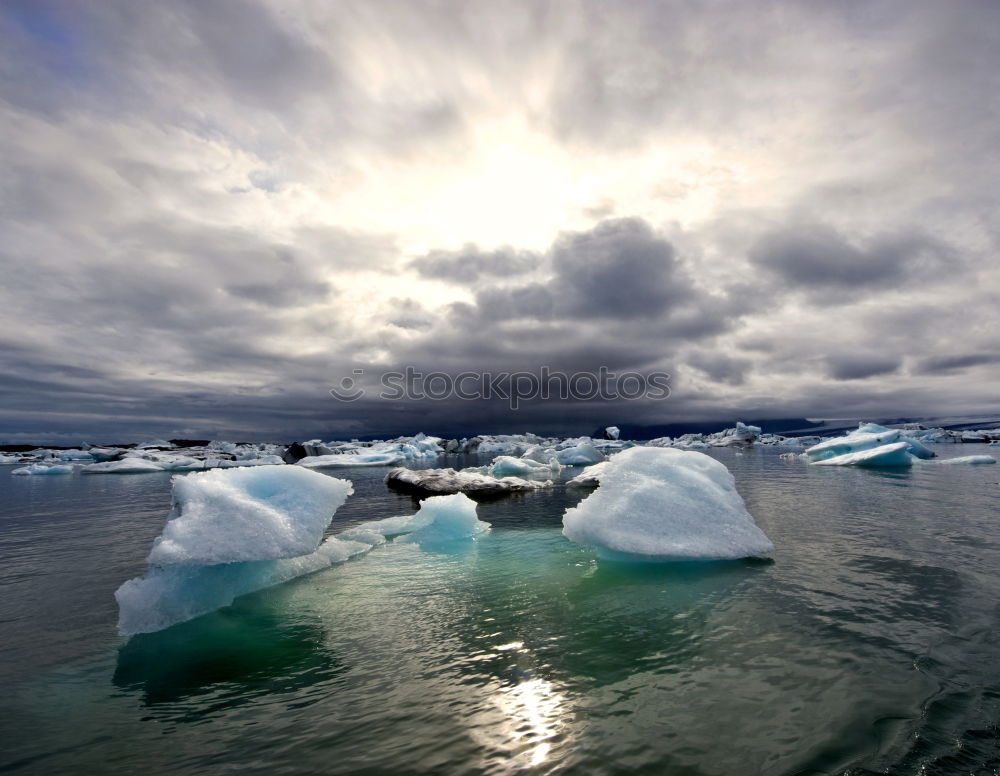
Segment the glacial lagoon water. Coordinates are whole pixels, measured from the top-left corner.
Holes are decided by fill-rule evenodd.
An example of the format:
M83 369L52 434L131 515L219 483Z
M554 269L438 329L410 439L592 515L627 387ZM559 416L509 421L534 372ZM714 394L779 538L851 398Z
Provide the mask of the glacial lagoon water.
M589 491L558 488L484 502L478 509L493 531L451 552L393 543L339 566L239 599L233 606L167 630L124 640L116 635L115 587L145 570L144 559L168 512L171 475L12 477L0 466L0 771L30 774L128 773L407 774L547 773L750 774L886 773L919 774L996 773L1000 756L1000 466L915 466L907 471L823 468L780 459L774 449L712 451L730 468L751 513L777 547L772 560L642 566L608 563L560 536L560 515ZM412 498L386 490L380 468L332 472L354 481L356 493L336 515L332 530L415 510ZM936 447L943 456L968 454L972 445Z

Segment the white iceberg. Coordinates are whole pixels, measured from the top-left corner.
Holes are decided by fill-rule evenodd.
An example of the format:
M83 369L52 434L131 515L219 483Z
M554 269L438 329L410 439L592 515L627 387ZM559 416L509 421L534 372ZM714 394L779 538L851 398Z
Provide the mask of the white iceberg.
M19 476L30 475L53 475L72 474L74 470L74 466L69 464L61 464L51 465L40 463L34 463L24 467L12 470L10 474Z
M566 511L563 518L563 534L573 542L596 547L600 558L652 562L735 559L766 554L774 549L773 544L755 523L736 490L734 479L723 464L704 454L667 448L636 447L622 452L609 460L600 475L600 487L577 506Z
M120 460L86 465L81 468L81 474L134 474L160 472L166 471L165 466L158 462L141 458L128 457Z
M149 555L150 568L144 576L127 581L114 593L119 605L119 630L125 635L158 630L231 604L235 597L318 570L369 550L373 544L331 537L319 543L333 515L351 491L351 483L296 467L275 466L211 471L174 477L173 506L167 525Z
M398 464L406 460L406 456L401 452L391 452L361 453L354 454L347 453L313 456L301 459L297 462L298 466L313 469L329 469L368 466L389 466Z
M12 455L0 454L0 465L9 464L16 464L21 462L21 457L17 455Z
M877 448L892 444L903 443L910 454L923 459L932 458L936 454L914 438L905 436L901 430L888 428L870 423L861 423L858 429L843 436L823 441L808 448L804 453L813 462L821 461ZM901 461L905 459L901 456L896 456Z
M147 561L152 565L203 565L277 559L306 555L317 548L334 513L353 491L351 483L297 467L273 466L224 470L218 469L177 477L173 482L173 508L161 536L156 539Z
M557 451L554 456L555 460L560 464L564 466L585 466L601 462L605 460L605 456L591 444L587 441L572 447Z
M511 476L519 477L543 476L558 473L562 467L555 458L550 459L548 463L543 463L527 458L516 458L512 456L498 456L485 469L483 473L500 478Z
M833 457L810 461L812 465L847 466L911 466L917 458L911 454L909 444L905 441L900 441L854 452L844 453Z
M618 440L620 435L620 429L616 426L607 426L604 431L605 437L609 440Z

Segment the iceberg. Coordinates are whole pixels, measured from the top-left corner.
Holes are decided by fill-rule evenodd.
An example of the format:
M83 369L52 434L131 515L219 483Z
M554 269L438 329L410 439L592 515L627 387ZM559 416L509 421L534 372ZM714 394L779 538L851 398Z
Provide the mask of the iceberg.
M465 494L457 493L451 495L437 496L424 499L420 504L419 511L413 517L413 530L408 532L401 541L417 543L423 545L436 544L471 538L490 529L490 524L478 519L476 511L476 503ZM365 523L362 527L372 528Z
M10 474L19 476L28 475L51 475L72 474L74 470L74 466L69 464L59 464L51 465L40 463L34 463L24 467L12 470Z
M161 536L156 539L147 560L150 567L145 576L127 581L114 593L119 605L119 630L125 635L158 630L227 605L236 597L340 562L371 549L371 543L322 537L335 512L352 491L351 483L297 467L274 466L239 469L218 469L173 478L173 506Z
M957 465L961 464L980 465L985 465L996 464L997 460L993 457L988 455L971 455L945 459L935 462L944 465Z
M0 454L0 465L9 464L16 464L21 462L21 457L17 455L10 455Z
M401 452L386 452L382 453L355 454L345 453L306 457L296 462L298 466L314 469L326 469L365 466L392 466L407 460Z
M135 474L157 472L162 472L166 470L165 466L158 462L141 458L134 458L130 457L114 461L86 465L81 468L81 473L86 474Z
M857 429L843 436L823 441L806 449L805 454L811 461L815 462L873 449L892 444L902 443L910 454L923 459L933 458L936 454L916 439L905 435L901 430L888 428L870 423L861 423ZM901 456L896 456L900 461L905 459Z
M393 469L386 475L385 482L391 489L426 495L462 493L471 493L484 495L533 490L542 487L552 486L552 481L533 481L512 477L497 478L482 474L475 470L434 469L412 470L400 467Z
M636 447L619 453L608 462L600 475L600 487L577 506L566 510L563 519L563 534L572 541L597 548L598 556L606 559L652 562L737 559L773 552L773 544L755 523L736 490L733 477L723 464L704 454L667 448Z
M493 477L501 478L510 476L519 477L529 477L533 475L542 476L558 473L562 467L555 458L550 459L548 463L543 463L527 458L517 458L510 456L497 456L483 472Z
M173 506L162 534L156 539L147 560L152 565L203 565L277 559L306 555L317 548L334 513L353 491L352 483L296 467L272 466L199 472L176 478L173 483Z
M604 431L605 438L608 440L618 440L620 435L620 429L616 426L607 426Z
M811 465L819 465L842 466L850 465L859 466L911 466L916 458L911 452L907 442L901 441L861 450L857 452L850 452L823 459L810 461Z
M591 444L585 442L575 446L561 450L556 451L554 455L555 460L560 464L564 466L585 466L601 462L605 460L605 456Z

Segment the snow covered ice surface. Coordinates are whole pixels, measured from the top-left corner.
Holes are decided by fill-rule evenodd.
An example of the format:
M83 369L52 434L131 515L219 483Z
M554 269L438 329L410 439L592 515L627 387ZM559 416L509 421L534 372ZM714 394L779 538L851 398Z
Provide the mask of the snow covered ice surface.
M773 545L755 523L736 490L733 477L722 463L702 453L664 448L637 448L622 452L610 459L600 475L600 487L577 506L566 510L563 519L563 534L572 541L596 547L600 557L616 560L655 562L734 559L761 555L773 551Z
M566 485L576 487L597 487L600 483L602 474L607 468L608 462L601 462L586 468L583 472L568 480Z
M173 508L161 536L156 539L147 561L152 565L202 565L287 558L308 554L317 548L333 515L353 490L351 483L296 467L272 466L254 468L216 469L175 478L173 485Z

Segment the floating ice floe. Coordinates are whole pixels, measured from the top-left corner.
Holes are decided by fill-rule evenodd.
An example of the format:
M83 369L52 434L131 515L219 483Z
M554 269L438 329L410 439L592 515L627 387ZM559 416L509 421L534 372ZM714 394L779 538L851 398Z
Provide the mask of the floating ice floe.
M554 458L550 459L548 463L543 463L527 458L518 458L511 456L498 456L487 466L482 468L482 473L498 478L509 477L520 477L545 476L558 473L563 466Z
M850 452L823 459L810 461L812 465L842 466L910 466L918 459L911 454L909 445L905 442L895 442L854 452Z
M390 488L418 494L438 494L469 493L485 495L532 490L553 485L551 481L534 481L513 477L497 478L474 471L457 471L451 468L437 469L412 470L400 467L392 470L386 475L385 482Z
M307 457L297 461L297 465L313 469L327 469L372 466L390 466L398 464L407 459L401 452L385 452L383 453L346 453Z
M81 473L86 474L134 474L158 472L162 472L167 469L161 463L139 458L130 457L119 460L86 465L81 468Z
M604 431L605 437L609 440L618 440L620 435L620 429L616 426L607 426Z
M10 455L0 454L0 465L11 464L16 464L21 462L21 457L17 455Z
M330 538L319 543L334 513L353 488L350 483L296 467L273 466L213 471L174 477L173 507L162 535L155 541L149 557L150 568L144 576L124 583L115 593L119 606L119 630L127 635L158 630L230 604L236 597L331 565L371 549L371 544Z
M555 460L560 464L564 466L585 466L601 462L605 460L605 455L588 442L583 442L572 447L556 451L555 456Z
M573 542L596 547L599 556L608 559L652 562L731 559L762 555L774 550L772 543L754 522L735 488L735 480L723 464L706 455L695 452L658 448L633 448L622 452L608 461L600 475L600 487L577 506L566 511L563 520L563 533Z
M35 463L24 467L12 470L10 474L19 476L28 475L53 475L72 474L75 467L69 464L59 464L49 465L41 463Z
M823 441L808 448L804 453L813 463L838 458L839 465L851 465L857 462L871 461L878 457L858 457L856 461L842 458L849 455L900 444L905 447L880 451L885 460L879 464L868 463L867 465L908 465L913 462L897 452L901 449L918 458L932 458L935 454L916 439L904 436L900 429L889 429L872 423L862 423L857 430L843 436Z
M985 465L996 464L997 460L993 457L988 455L972 455L943 459L934 463L946 465L959 465L963 464L976 465Z

